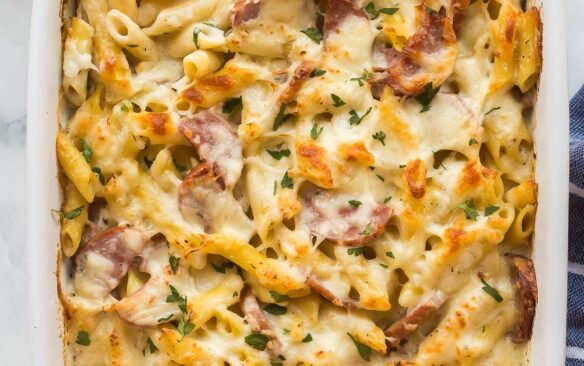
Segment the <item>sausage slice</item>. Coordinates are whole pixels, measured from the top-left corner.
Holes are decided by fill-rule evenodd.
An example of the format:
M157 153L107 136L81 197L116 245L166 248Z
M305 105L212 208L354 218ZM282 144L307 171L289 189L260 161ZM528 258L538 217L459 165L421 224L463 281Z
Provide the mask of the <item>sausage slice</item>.
M179 129L195 148L200 158L211 164L214 170L221 175L226 186L231 190L239 179L243 166L242 144L233 128L224 118L215 113L205 110L189 117L181 119Z
M328 0L327 3L324 24L324 35L325 39L330 35L337 31L344 20L352 16L367 19L365 12L359 7L355 0Z
M352 304L350 301L344 300L338 297L333 293L314 275L310 275L305 282L310 288L321 296L335 305L340 307L351 308Z
M458 52L452 19L437 12L427 11L425 5L421 4L417 9L419 22L418 30L405 44L401 53L393 48L388 48L377 45L374 49L377 65L374 69L379 71L384 69L387 73L385 83L391 87L396 95L414 96L424 92L425 86L431 83L433 88L440 86L453 71Z
M281 347L281 344L271 326L260 307L256 297L250 287L246 286L241 293L240 302L240 306L245 318L250 325L253 331L256 332L261 333L268 337L270 340L266 346L270 353L274 355L278 355Z
M135 258L141 253L144 245L150 239L139 230L127 227L114 227L102 231L92 236L85 247L80 250L76 256L76 270L74 276L74 286L77 294L89 298L103 300L107 298L112 290L117 287L128 271Z
M520 255L511 254L506 257L509 265L511 280L515 290L516 322L513 332L512 338L513 342L519 344L529 341L531 338L538 296L537 284L535 271L532 260Z
M253 224L246 215L243 209L230 190L226 189L222 175L216 172L216 167L207 162L194 166L186 175L179 188L179 209L183 217L190 222L198 222L203 226L203 230L208 233L223 232L242 240L248 240L250 234L253 230Z
M384 232L386 226L392 215L392 209L384 204L378 203L368 198L354 198L350 196L330 191L320 190L314 190L302 196L303 206L301 219L313 234L321 236L334 243L343 246L357 246L367 242Z
M231 15L231 24L233 28L237 27L246 22L257 18L259 14L260 8L260 0L235 0Z
M443 305L446 300L445 294L439 291L434 291L424 298L417 304L408 310L405 316L396 321L385 330L385 334L387 338L388 349L392 348L396 348L400 346L401 341L407 338L411 334L438 309Z

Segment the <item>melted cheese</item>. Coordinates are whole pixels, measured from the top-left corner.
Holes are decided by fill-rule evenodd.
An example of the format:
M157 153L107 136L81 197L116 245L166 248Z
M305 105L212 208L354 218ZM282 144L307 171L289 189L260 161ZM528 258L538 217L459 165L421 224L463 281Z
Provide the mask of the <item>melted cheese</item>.
M516 240L509 228L521 227L528 207L532 219L536 201L532 126L503 63L512 61L497 58L514 53L500 25L523 13L514 0L505 0L498 15L491 4L477 1L468 6L456 30L456 47L429 56L430 70L446 80L424 113L418 98L400 96L387 85L380 98L374 98L369 80L378 65L374 52L376 45L391 43L398 53L419 28L419 1L404 0L391 3L398 13L372 17L347 15L333 32L317 42L308 36L320 25L318 4L310 0L185 1L143 0L132 20L136 18L146 37L161 47L158 61L140 62L130 58L128 89L121 94L110 81L93 74L88 83L93 94L79 107L63 131L72 145L83 139L93 152L88 166L99 168L104 179L75 180L75 174L66 174L79 190L96 192L93 206L105 201L97 222L89 223L85 230L128 225L152 238L143 248L127 243L139 256L121 283L108 276L117 265L95 251L87 254L85 271L79 272L63 260L68 276L63 277L61 298L68 315L65 336L65 354L68 365L394 365L527 365L528 344L516 345L509 338L516 321L515 296L504 254L509 246L528 254L529 237ZM194 114L205 108L227 119L243 144L243 161L221 161L232 176L242 176L235 186L220 191L193 186L190 197L198 202L197 210L181 210L178 197L185 171L201 163L199 154L220 161L233 147L220 142L197 152L179 130L180 118ZM406 336L399 350L387 350L385 330L435 290L444 294L447 301ZM278 338L278 354L249 340L256 332L239 309L244 285L252 288L270 330L263 333ZM394 214L378 235L348 247L334 243L331 237L341 237L355 227L367 228L377 207L385 205ZM182 57L201 47L222 65L214 74L184 76ZM66 76L94 68L89 54L72 47L63 66ZM231 29L232 12L244 3L252 7L259 4L258 14ZM321 71L299 81L299 89L291 91L296 71L302 64ZM212 47L196 43L196 29L212 27ZM316 212L303 198L319 190L327 191ZM92 25L105 16L106 0L95 0L101 13L88 15ZM502 296L500 303L485 291L479 275ZM306 285L308 276L318 279L325 291ZM435 10L445 5L450 15L449 2L433 1L427 3ZM87 333L91 343L76 342L81 331ZM375 9L388 8L388 2L374 1ZM287 104L281 105L282 94L293 95ZM333 305L333 296L348 307ZM357 1L355 6L364 8L369 2ZM92 43L115 42L107 37ZM455 64L440 57L445 53ZM103 290L118 286L111 294Z

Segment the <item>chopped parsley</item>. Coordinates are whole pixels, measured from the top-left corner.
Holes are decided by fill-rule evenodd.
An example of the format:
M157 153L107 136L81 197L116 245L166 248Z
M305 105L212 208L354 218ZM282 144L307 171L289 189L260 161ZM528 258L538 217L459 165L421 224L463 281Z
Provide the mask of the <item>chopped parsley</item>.
M370 361L371 353L371 348L355 339L350 333L346 334L350 337L358 351L358 352L362 359L366 361Z
M364 235L369 235L373 232L373 228L371 226L369 222L361 234Z
M485 218L487 216L493 215L492 214L499 210L499 207L497 206L491 205L487 207L486 206L484 213Z
M228 100L223 104L222 111L225 114L231 114L236 111L241 111L243 107L242 102L242 98L241 96L238 98L230 99Z
M136 44L135 44L131 44L127 46L130 48L136 48L140 46Z
M201 29L199 27L195 27L193 30L193 41L197 49L201 48L200 47L199 42L199 34L201 33Z
M172 295L168 295L166 299L166 303L177 303L178 306L182 313L186 314L187 312L187 299L185 295L185 297L181 296L177 289L174 286L170 285L169 286Z
M482 290L484 291L492 297L499 303L503 301L503 299L498 290L490 286L483 278L479 276L481 281L483 285Z
M170 314L170 315L164 318L160 318L156 321L159 323L168 322L174 315L175 314Z
M387 257L389 257L393 259L395 259L395 257L392 251L389 251L385 253Z
M244 338L244 340L247 344L256 349L261 351L265 350L267 344L269 340L268 337L263 334L259 333L252 333Z
M434 98L438 92L440 88L440 87L434 89L432 86L432 82L428 83L424 86L424 92L415 97L415 100L419 102L422 106L420 113L423 113L431 109L431 103Z
M362 87L369 77L369 72L365 69L364 69L361 76L359 77L351 78L350 81L357 81L360 88L361 87Z
M349 122L351 126L358 125L362 122L362 121L370 112L372 108L370 106L369 108L365 114L364 114L360 117L356 111L355 110L351 110L349 113L350 115Z
M76 343L83 346L88 346L91 342L89 335L86 331L80 330L78 333L76 340Z
M375 132L372 136L374 139L380 141L383 146L385 146L385 142L384 141L386 137L385 133L382 131L377 131L379 132Z
M382 176L378 174L376 174L377 178L383 182L385 181L385 178Z
M471 146L475 144L478 144L478 142L475 138L471 138L469 141L469 146Z
M284 157L289 157L291 153L292 152L288 149L285 149L281 150L266 150L273 158L277 160L281 160Z
M380 266L385 269L389 268L388 267L386 264L382 263L380 263Z
M169 263L171 270L174 275L176 275L179 266L180 258L173 256L175 255L170 255L169 259Z
M122 105L120 108L121 111L125 113L128 113L129 111L129 109L127 105L123 104Z
M373 2L371 2L366 5L365 10L371 17L372 19L376 19L379 15L381 13L389 15L392 15L396 13L399 9L398 7L384 8L377 10Z
M313 140L317 140L318 138L321 134L324 128L325 127L320 127L320 129L316 123L314 124L313 125L310 134L310 135Z
M67 220L71 220L76 218L79 217L85 206L81 206L79 207L69 211L61 211L54 209L50 210L55 214L56 214L62 219Z
M399 165L400 170L401 168L405 168L406 166L404 163L403 165Z
M277 180L274 181L273 195L275 196L277 192Z
M349 255L353 255L357 257L358 256L362 255L364 250L364 247L355 247L347 249L347 254Z
M303 343L307 343L312 341L313 339L310 333L308 333L302 340Z
M275 291L270 290L269 293L272 298L277 302L280 303L285 302L289 300L289 296L284 294L281 294Z
M273 315L279 316L287 313L287 309L286 307L275 304L269 304L263 308L263 310Z
M148 337L147 342L149 346L149 349L151 354L157 352L158 350L157 346L154 344L150 337Z
M195 326L196 325L189 322L191 321L186 320L186 322L184 316L179 322L177 326L177 329L180 335L181 335L181 339L178 341L182 341L183 338L192 332Z
M387 14L388 15L392 15L396 13L399 9L398 7L393 7L389 8L383 8L379 9L379 13Z
M485 116L488 115L493 112L501 109L501 107L495 107L489 110L489 111L485 113Z
M274 131L278 130L280 126L288 120L292 115L288 114L287 116L285 113L286 106L283 104L280 108L275 118L273 125L273 131Z
M331 97L333 101L333 106L336 107L340 107L345 105L346 104L338 95L334 94L330 94Z
M287 188L292 189L294 188L294 184L291 178L289 177L288 172L286 172L280 184L282 188Z
M290 333L291 331L289 329L285 329L284 327L283 332L284 336L285 335Z
M91 168L92 172L94 172L98 177L99 181L103 186L106 183L105 178L100 168L96 166L95 166Z
M388 196L390 197L386 197L384 200L384 203L388 203L392 198L392 196Z
M352 206L357 208L358 207L362 204L362 202L357 200L349 200L349 204Z
M326 74L327 71L322 69L318 69L318 68L312 71L310 75L311 78L318 77L322 76L322 75Z
M85 141L86 140L81 139L80 141L82 148L82 152L85 159L87 163L91 163L91 162L93 155L92 149L89 146Z
M322 33L317 29L311 27L304 30L301 30L301 32L308 36L308 37L316 43L320 43L323 37Z
M466 214L466 218L472 220L476 220L477 216L478 216L478 212L475 207L472 199L468 199L470 200L467 200L463 203L460 204L456 207L462 209L465 213Z

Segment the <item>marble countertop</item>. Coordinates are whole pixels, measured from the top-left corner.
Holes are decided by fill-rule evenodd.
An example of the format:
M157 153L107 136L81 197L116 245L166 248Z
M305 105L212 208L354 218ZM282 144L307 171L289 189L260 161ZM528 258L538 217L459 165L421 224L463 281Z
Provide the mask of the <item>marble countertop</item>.
M0 271L0 278L7 279L0 282L0 323L7 331L0 338L0 364L9 365L29 365L29 348L26 341L27 307L25 205L25 167L26 95L28 40L31 4L31 0L0 0L0 48L4 56L0 60L0 155L0 193ZM566 0L568 54L569 89L570 95L575 94L584 81L584 23L581 18L584 13L584 0Z

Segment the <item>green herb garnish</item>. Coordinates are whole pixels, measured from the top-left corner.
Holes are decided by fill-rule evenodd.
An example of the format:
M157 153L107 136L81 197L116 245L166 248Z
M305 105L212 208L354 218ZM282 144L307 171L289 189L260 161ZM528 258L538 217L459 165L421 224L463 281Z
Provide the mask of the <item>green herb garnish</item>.
M94 172L98 177L99 181L103 186L106 183L105 178L100 168L96 166L95 166L91 168L92 172Z
M340 107L345 105L346 104L338 95L334 94L330 94L331 97L333 101L333 106L336 107Z
M274 300L275 301L279 303L285 302L289 300L289 296L284 294L281 294L275 291L270 290L269 293L270 295Z
M294 188L294 184L291 178L289 177L288 172L286 172L280 184L282 188L287 188L292 189Z
M425 112L431 109L431 103L434 98L438 92L440 88L440 87L434 89L432 86L432 82L428 83L424 86L424 92L415 97L415 100L419 102L422 106L422 108L419 113L421 113Z
M301 30L301 32L305 34L312 40L316 43L318 44L322 40L323 36L321 32L317 29L311 27L304 30Z
M349 200L349 204L352 206L357 208L358 207L362 204L362 202L357 200Z
M82 148L82 152L87 163L91 163L91 162L93 155L92 149L89 146L85 141L86 140L81 139L80 141Z
M349 255L353 255L357 257L358 256L362 255L364 250L364 247L355 247L347 249L347 254Z
M185 297L181 296L177 289L174 286L170 285L169 286L172 295L168 295L166 299L166 303L177 303L178 306L182 313L186 314L187 312L187 299L185 295Z
M487 207L486 207L484 212L484 216L489 216L496 212L500 208L497 206L492 205Z
M476 219L478 215L478 212L475 207L472 199L470 199L460 204L456 207L461 209L465 212L467 219L473 220L477 220Z
M157 352L158 350L157 346L154 344L150 337L148 337L147 342L149 346L149 349L151 354Z
M84 346L88 346L91 342L89 335L86 331L80 330L78 333L76 341L77 344Z
M175 255L170 255L169 259L169 263L171 270L174 275L176 275L179 266L180 258L173 256Z
M80 216L81 213L85 207L86 206L81 206L77 208L66 212L54 209L51 210L51 212L58 215L61 219L70 220L74 219Z
M322 69L318 69L318 68L312 71L310 75L311 78L318 77L322 76L322 75L326 74L327 71Z
M493 112L501 109L501 107L495 107L489 110L489 111L485 113L485 116Z
M286 307L275 304L269 304L263 308L263 310L273 315L279 316L287 313L287 309Z
M372 136L375 140L377 140L381 142L383 146L385 146L385 142L384 141L386 137L385 133L382 131L377 131L379 132L375 132Z
M351 126L358 125L359 125L366 116L370 113L372 108L370 106L369 108L365 114L364 114L360 117L356 111L354 110L352 110L349 112L350 116L349 122Z
M193 30L193 41L197 49L201 48L200 47L199 42L199 34L201 33L201 29L199 27L195 27Z
M316 123L314 124L313 125L310 134L310 135L313 140L317 140L318 138L321 134L324 128L325 127L321 127L319 128Z
M289 157L291 153L292 152L288 149L285 149L281 150L266 150L273 158L277 160L281 160L284 157Z
M503 301L503 299L498 290L492 287L481 277L480 278L480 279L483 285L482 290L484 291L492 297L499 303Z
M350 337L358 351L358 352L362 359L366 361L370 361L371 353L371 348L355 339L350 333L346 334Z
M265 350L267 344L269 340L268 337L260 333L252 333L244 338L244 341L249 345L254 348L262 351Z
M303 343L307 343L312 341L313 339L310 333L308 333L302 340Z

